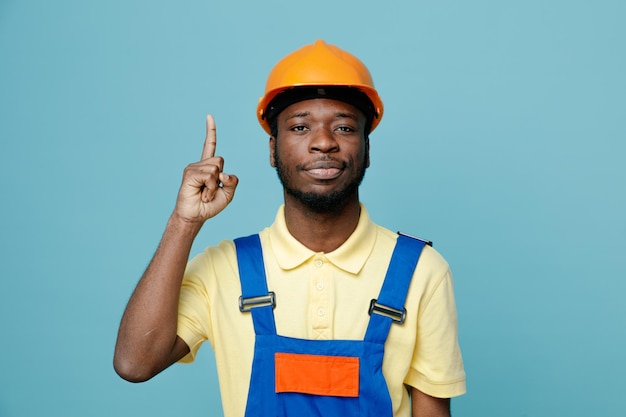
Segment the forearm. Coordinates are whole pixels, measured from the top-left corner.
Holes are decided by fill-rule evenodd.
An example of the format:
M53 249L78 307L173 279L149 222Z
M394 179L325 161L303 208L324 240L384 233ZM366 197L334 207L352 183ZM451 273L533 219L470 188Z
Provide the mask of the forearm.
M413 417L450 417L450 398L438 398L430 396L414 388L411 391L412 403Z
M167 367L181 356L181 346L176 337L179 295L182 279L193 241L199 230L201 225L188 223L173 215L169 220L161 241L153 258L138 284L128 303L121 322L115 350L114 365L116 370L123 378L133 381L142 381L150 378Z

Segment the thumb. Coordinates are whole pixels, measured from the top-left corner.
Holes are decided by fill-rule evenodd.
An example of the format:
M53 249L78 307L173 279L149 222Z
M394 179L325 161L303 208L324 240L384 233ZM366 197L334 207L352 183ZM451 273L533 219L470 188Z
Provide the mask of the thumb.
M238 177L234 175L229 175L222 172L219 175L219 179L222 184L222 190L227 193L230 197L229 196L229 201L231 200L235 190L238 184Z

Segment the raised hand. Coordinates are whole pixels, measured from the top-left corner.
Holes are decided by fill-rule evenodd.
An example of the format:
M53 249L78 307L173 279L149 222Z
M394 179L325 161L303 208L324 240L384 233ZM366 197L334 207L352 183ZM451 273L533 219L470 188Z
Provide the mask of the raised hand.
M185 169L181 186L179 192L174 215L187 222L201 224L208 219L213 217L223 210L232 200L239 180L233 175L223 173L224 160L221 156L215 156L216 144L216 125L212 116L208 115L206 121L206 136L200 162L189 164Z

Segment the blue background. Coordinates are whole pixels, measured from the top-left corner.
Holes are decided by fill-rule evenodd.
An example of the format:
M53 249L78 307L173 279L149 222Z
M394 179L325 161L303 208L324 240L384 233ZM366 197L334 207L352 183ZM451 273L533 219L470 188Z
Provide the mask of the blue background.
M283 192L268 162L267 137L255 121L255 108L269 70L282 56L320 37L358 55L369 67L387 109L381 125L372 136L372 162L360 194L374 219L385 226L432 239L454 269L461 339L468 378L468 394L452 402L455 416L556 416L623 415L626 340L625 195L626 84L625 1L335 1L299 2L277 1L32 1L0 0L0 256L0 417L221 415L212 351L204 346L195 365L172 367L148 383L133 385L118 378L111 365L117 326L128 297L154 251L175 200L183 168L201 156L205 113L214 113L218 127L218 153L226 158L226 171L241 177L235 201L225 212L205 225L192 252L224 239L254 232L271 223Z

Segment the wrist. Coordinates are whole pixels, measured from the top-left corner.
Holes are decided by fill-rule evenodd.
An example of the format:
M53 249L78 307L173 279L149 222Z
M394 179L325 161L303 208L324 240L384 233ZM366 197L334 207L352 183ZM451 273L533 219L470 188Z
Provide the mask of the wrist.
M198 234L202 227L204 222L190 220L186 218L181 216L174 210L168 221L167 228L184 235L190 235L194 237Z

